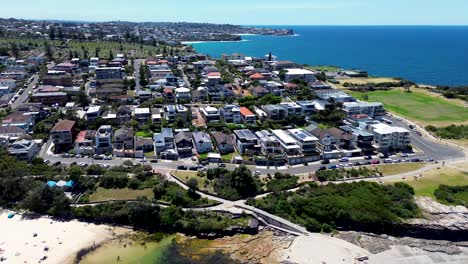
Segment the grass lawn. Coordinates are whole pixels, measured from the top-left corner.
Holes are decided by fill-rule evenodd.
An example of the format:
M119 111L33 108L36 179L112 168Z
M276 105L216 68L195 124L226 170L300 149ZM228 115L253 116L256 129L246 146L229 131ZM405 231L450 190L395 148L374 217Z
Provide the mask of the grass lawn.
M222 160L224 160L231 161L235 153L231 153L227 154L221 155Z
M90 202L104 201L109 200L120 200L135 199L140 196L145 196L150 199L154 198L153 192L151 188L140 190L134 190L126 188L120 189L107 189L99 187L93 194L91 194L89 198Z
M375 102L380 102L384 103L386 109L397 114L404 116L415 121L420 121L427 124L440 125L444 125L454 123L466 123L468 119L468 109L465 108L455 103L414 90L410 93L406 93L401 89L392 89L394 90L382 91L376 91L364 93L358 92L349 92L355 97L361 100L366 93L368 97L368 101Z
M382 172L384 176L396 175L397 174L409 172L417 170L425 166L421 163L401 163L399 164L390 164L378 165L377 168L378 168L380 172Z
M338 66L324 65L318 65L314 66L307 66L304 68L314 71L328 71L333 72L340 71L342 68Z
M177 171L173 171L170 173L182 181L186 183L190 178L196 178L198 182L198 186L199 190L205 191L210 193L214 193L214 188L212 183L209 183L206 187L204 182L208 179L204 177L199 177L195 171L185 171L175 170Z
M135 134L136 136L141 137L151 137L149 138L153 137L153 132L149 131L137 131Z
M151 152L147 152L143 155L147 158L154 158L155 156L155 155L154 151L149 151Z
M434 192L438 187L442 184L450 186L456 186L467 185L468 181L468 173L460 171L456 169L447 167L444 167L439 170L436 169L423 173L423 177L418 179L410 178L403 180L396 180L405 182L411 185L415 190L415 194L418 196L424 196L431 197L435 199ZM392 183L397 181L393 180L391 181L387 181L387 183Z
M203 154L199 154L199 159L202 160L206 159L208 157L208 153L201 153Z

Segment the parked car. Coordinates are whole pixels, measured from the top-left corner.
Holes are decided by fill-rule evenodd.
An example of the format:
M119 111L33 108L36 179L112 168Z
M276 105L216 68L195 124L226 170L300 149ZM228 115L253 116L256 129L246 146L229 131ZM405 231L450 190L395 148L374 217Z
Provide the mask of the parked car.
M193 171L197 171L198 169L198 167L196 166L193 166L189 167L189 170Z
M95 154L94 156L93 154L93 159L100 160L105 159L100 155Z
M59 161L57 161L53 163L53 166L58 166L62 163Z
M322 171L328 169L324 166L322 166L316 171Z
M432 158L427 158L427 161L430 162L434 162L434 159Z
M79 165L79 166L84 168L84 167L88 166L88 164L84 162L80 162Z
M408 154L407 153L403 153L399 156L402 157L408 157Z
M106 160L112 160L112 156L104 156L103 159Z
M360 162L353 162L355 163L352 165L357 166L364 165Z
M150 160L150 163L158 163L158 160L157 159L154 159Z
M330 160L328 159L323 159L321 162L321 164L330 164Z
M50 163L50 160L44 160L44 164L46 164L46 165Z
M341 162L348 162L349 160L349 158L345 157L343 157L338 160Z
M226 164L222 163L218 165L220 166L219 167L225 168L226 166Z
M176 168L179 170L187 170L187 167L183 165L181 165Z
M365 157L365 160L370 160L373 158L371 157L373 156L369 155Z
M372 159L371 164L380 164L380 161L378 160L373 160Z
M390 159L386 159L382 162L387 163L392 163L394 162Z
M327 168L330 169L337 169L338 168L337 165L331 165Z
M70 154L66 153L67 154L62 154L61 157L64 158L69 158L70 156Z

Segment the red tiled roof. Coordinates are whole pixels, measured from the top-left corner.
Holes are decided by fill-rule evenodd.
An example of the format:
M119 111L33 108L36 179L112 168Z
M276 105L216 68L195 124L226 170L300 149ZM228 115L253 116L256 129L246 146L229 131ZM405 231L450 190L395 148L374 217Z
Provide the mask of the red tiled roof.
M173 93L173 90L168 88L166 88L162 91L165 93Z
M255 115L246 107L241 107L240 110L241 115L246 116Z
M259 73L256 73L252 75L251 74L250 79L264 79L264 76L263 75Z
M222 75L218 72L211 72L206 75L208 76L214 76L212 77L216 76L220 76Z
M80 131L80 132L77 136L75 141L76 143L80 143L84 142L86 138L87 130L83 130L85 131Z
M73 128L76 122L71 120L62 120L55 124L51 131L53 132L66 131L71 131Z

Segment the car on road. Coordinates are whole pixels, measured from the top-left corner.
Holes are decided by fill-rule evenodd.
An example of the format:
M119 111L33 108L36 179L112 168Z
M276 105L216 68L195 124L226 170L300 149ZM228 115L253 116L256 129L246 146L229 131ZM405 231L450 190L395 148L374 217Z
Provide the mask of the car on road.
M70 156L70 154L66 153L67 154L62 154L61 157L64 158L69 158Z
M79 154L78 154L74 157L77 158L81 158L83 157Z
M62 163L59 161L57 161L53 163L53 166L58 166Z
M373 160L372 159L371 164L380 164L380 161L378 160Z
M402 157L407 157L410 156L406 153L403 153L399 156Z
M101 164L100 166L103 168L107 169L110 168L110 165L106 164Z
M187 167L183 165L181 165L176 168L179 170L187 170Z
M44 164L46 164L46 165L50 163L50 160L44 160Z
M261 175L261 172L260 171L256 171L255 170L254 175L257 176Z
M348 162L349 160L349 158L345 157L343 157L338 160L341 162Z
M427 158L427 162L434 162L434 159L432 158Z
M385 163L393 163L393 160L391 159L386 159L382 162Z
M411 129L414 129L414 125L409 125L410 130Z
M332 170L333 169L337 169L338 168L337 165L331 165L327 168Z
M222 163L218 165L220 166L219 167L225 168L226 166L226 164Z
M370 155L367 156L363 159L367 160L371 160L372 158L372 156Z
M189 170L193 171L197 171L198 169L198 167L196 166L193 166L189 167Z
M330 164L330 160L328 159L323 159L321 162L321 164Z
M157 159L154 159L150 160L150 163L158 163L158 160Z
M112 160L112 156L104 156L104 158L102 159L107 160Z
M319 167L320 168L316 171L323 171L327 169L325 166L323 166Z
M422 136L422 133L421 132L416 130L416 133L418 136Z
M79 165L79 166L84 168L84 167L88 166L88 164L84 162L80 162Z
M93 159L99 160L103 160L104 158L104 157L100 155L94 154L93 157Z
M364 164L361 162L354 162L353 165L355 166L359 166Z

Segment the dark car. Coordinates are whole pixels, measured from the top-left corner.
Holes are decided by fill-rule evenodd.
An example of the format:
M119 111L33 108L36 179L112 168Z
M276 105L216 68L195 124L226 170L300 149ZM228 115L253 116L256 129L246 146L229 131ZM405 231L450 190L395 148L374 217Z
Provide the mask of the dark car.
M337 166L335 165L331 165L327 168L330 169L337 169Z
M50 160L44 160L44 164L46 164L46 165L50 163Z
M219 167L225 168L226 166L227 165L222 163L218 165L220 166Z
M323 159L321 162L321 164L330 164L330 160L328 159Z
M53 166L58 166L62 163L59 161L57 161L53 163Z
M372 158L373 157L369 155L365 157L365 160L371 160Z
M158 163L158 160L154 159L150 160L150 163Z
M187 170L187 167L182 165L181 165L177 167L177 169L182 170Z
M355 166L357 166L364 165L360 162L354 162L353 165Z
M316 171L322 171L328 169L324 166L322 166Z

